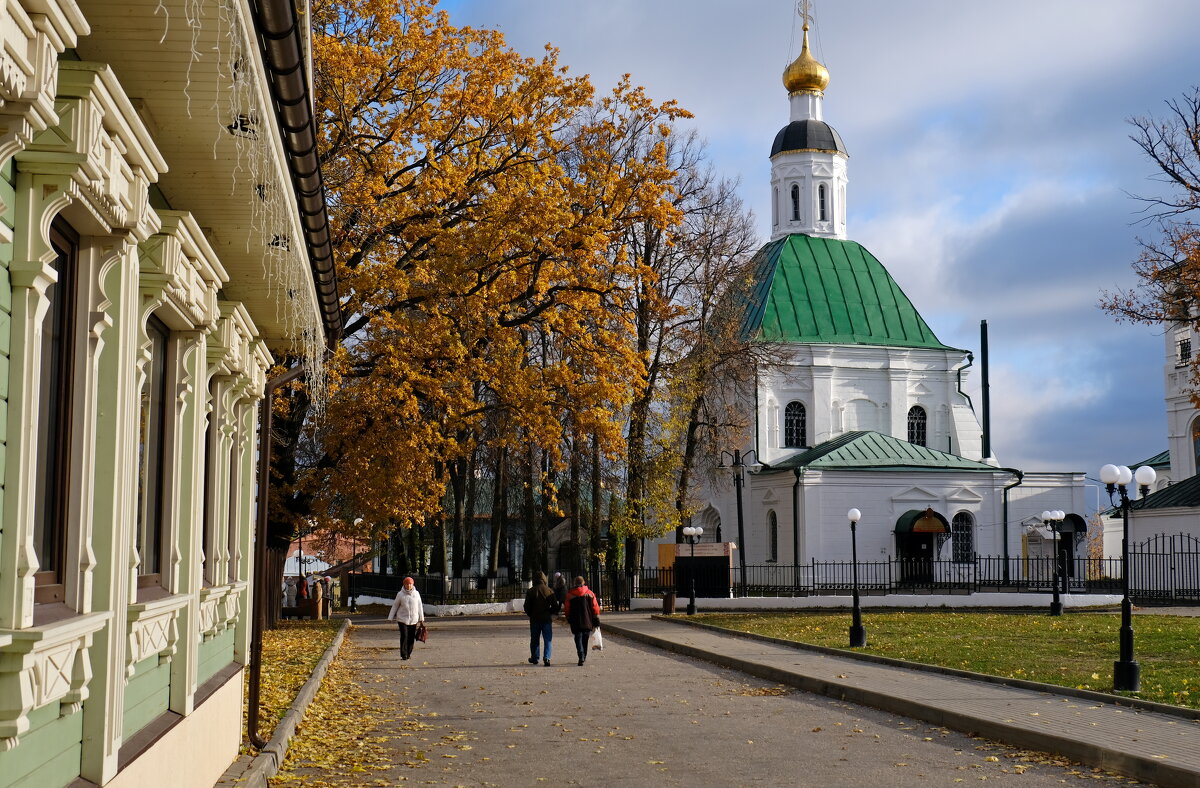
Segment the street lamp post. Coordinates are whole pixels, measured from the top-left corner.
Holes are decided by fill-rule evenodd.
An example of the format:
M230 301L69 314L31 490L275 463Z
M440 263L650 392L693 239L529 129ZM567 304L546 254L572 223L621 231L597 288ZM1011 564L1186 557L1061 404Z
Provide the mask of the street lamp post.
M1059 541L1062 522L1066 514L1060 510L1042 511L1041 517L1046 526L1051 529L1053 537L1052 557L1053 561L1052 570L1052 601L1050 607L1050 616L1061 616L1063 612L1063 605L1061 601L1059 587L1060 565Z
M1119 493L1122 518L1122 586L1121 621L1119 647L1119 659L1114 662L1114 691L1140 692L1140 667L1133 657L1134 638L1131 613L1132 606L1129 595L1129 561L1128 554L1130 500L1126 486L1136 478L1142 496L1148 495L1150 486L1156 479L1156 472L1149 466L1139 467L1135 475L1128 467L1109 464L1100 468L1100 479L1105 485L1112 504L1114 493Z
M686 526L682 529L685 537L690 545L691 557L689 572L691 581L690 598L686 611L687 615L694 615L696 611L696 567L694 563L695 552L694 552L695 546L703 534L704 530L701 526Z
M738 537L738 542L737 546L742 585L746 584L746 559L742 496L742 490L745 471L748 465L751 473L755 472L761 466L756 462L747 464L746 460L753 454L757 460L756 450L750 450L744 455L736 449L731 453L722 450L719 468L732 467L734 474L734 480ZM725 456L730 456L732 460L731 466L724 466Z
M861 518L861 513L859 509L852 507L847 514L850 524L852 543L852 622L849 632L849 641L850 647L865 647L867 642L865 629L862 624L858 580L856 538L856 524Z

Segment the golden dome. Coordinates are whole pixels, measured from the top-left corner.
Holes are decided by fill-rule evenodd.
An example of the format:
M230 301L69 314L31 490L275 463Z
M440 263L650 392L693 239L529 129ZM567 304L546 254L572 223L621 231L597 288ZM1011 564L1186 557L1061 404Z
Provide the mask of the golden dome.
M783 74L783 82L789 93L804 92L823 92L829 82L829 73L826 67L813 57L809 49L808 32L809 26L805 23L802 50L798 58L787 67Z

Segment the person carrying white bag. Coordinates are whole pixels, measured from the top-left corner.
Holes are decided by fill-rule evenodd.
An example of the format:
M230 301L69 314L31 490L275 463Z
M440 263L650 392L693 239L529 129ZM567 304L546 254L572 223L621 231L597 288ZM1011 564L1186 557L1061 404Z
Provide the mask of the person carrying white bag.
M578 665L583 666L586 661L589 645L598 642L600 608L597 599L587 586L583 577L575 577L572 589L567 592L564 611L574 637L578 658Z

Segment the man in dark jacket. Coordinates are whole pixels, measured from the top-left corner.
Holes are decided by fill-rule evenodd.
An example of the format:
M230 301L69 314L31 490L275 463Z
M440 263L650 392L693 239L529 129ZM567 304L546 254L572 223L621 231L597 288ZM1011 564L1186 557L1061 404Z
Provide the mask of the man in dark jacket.
M538 663L541 641L544 641L544 653L543 664L548 667L551 663L551 656L553 633L553 616L559 611L554 591L548 586L546 575L540 571L535 574L533 584L526 596L523 609L530 622L530 653L529 664Z

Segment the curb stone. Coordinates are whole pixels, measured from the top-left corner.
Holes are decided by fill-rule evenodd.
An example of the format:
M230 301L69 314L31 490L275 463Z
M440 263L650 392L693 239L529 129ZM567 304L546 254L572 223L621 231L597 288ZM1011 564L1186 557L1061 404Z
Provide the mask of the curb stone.
M336 657L351 623L350 619L345 619L334 638L323 654L287 711L276 727L266 747L255 756L241 755L228 769L213 788L268 788L270 778L277 774L285 758L291 738L318 691L329 666Z

